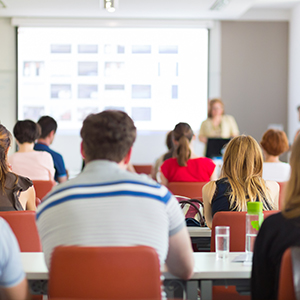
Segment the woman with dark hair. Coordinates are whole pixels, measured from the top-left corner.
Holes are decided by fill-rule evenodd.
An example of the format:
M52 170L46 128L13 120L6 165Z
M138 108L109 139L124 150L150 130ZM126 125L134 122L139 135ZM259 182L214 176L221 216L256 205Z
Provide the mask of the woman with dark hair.
M268 180L273 180L279 182L284 182L289 180L290 174L290 164L279 161L279 156L283 153L289 150L289 145L287 137L284 131L279 130L269 129L264 134L260 143L262 148L265 159L263 166L263 179Z
M168 159L162 164L161 169L161 183L166 185L170 182L206 182L210 180L216 179L215 168L215 164L211 159L203 157L197 157L193 152L191 146L192 141L195 136L189 124L185 123L178 123L175 127L173 131L173 140L175 148L175 155L176 157Z
M54 172L55 172L53 160L51 155L44 151L34 151L34 143L40 136L41 132L40 125L30 120L25 120L23 121L18 121L15 125L13 131L16 141L18 145L18 152L15 153L8 157L8 161L11 166L13 172L19 175L27 177L33 180L43 180L47 181L50 180L54 181Z
M0 211L28 210L36 210L35 199L35 191L32 185L32 183L29 179L15 174L10 171L7 161L7 155L9 148L11 144L11 134L4 126L0 124Z
M252 276L251 283L251 292L253 300L263 299L266 300L277 299L279 275L282 256L286 249L292 246L300 246L300 137L298 137L292 147L292 151L290 160L291 170L290 178L287 185L284 205L283 209L280 213L269 216L262 224L255 242L253 258Z

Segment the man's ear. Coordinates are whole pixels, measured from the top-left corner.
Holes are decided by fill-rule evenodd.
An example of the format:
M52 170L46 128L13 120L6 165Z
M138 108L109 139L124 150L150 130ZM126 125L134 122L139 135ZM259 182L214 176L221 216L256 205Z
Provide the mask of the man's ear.
M81 142L80 147L80 152L83 159L85 159L85 152L83 146L83 142Z
M124 164L126 164L126 165L130 162L132 151L132 147L131 147L128 152L124 158Z

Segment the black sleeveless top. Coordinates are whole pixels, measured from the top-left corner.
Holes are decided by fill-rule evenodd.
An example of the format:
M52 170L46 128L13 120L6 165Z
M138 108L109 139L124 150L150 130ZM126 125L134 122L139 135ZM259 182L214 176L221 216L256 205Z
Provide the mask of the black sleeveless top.
M234 209L230 208L230 206L229 197L232 191L230 184L227 179L228 178L222 178L216 181L216 189L213 197L211 203L212 211L212 215L213 217L215 213L219 211L236 211L236 209ZM263 210L271 210L272 208L265 198L263 202ZM257 197L256 201L259 201Z
M0 211L15 211L24 210L23 207L20 202L19 199L20 192L25 191L30 187L33 185L32 181L28 178L22 176L18 176L13 173L10 172L6 174L5 191L0 191Z

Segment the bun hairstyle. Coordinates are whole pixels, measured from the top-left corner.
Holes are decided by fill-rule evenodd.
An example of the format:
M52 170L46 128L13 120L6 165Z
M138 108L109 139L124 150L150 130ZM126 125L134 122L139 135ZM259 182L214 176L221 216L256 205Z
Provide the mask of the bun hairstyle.
M177 163L178 161L179 166L185 166L187 165L187 161L189 160L191 156L190 143L194 134L189 124L180 122L176 125L173 131L174 140L178 142L176 149Z

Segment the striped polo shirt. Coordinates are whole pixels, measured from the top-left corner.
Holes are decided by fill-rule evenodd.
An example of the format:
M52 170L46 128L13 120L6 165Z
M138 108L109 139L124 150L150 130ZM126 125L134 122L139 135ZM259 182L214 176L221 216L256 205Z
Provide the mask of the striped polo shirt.
M150 246L156 249L162 266L164 264L168 251L168 238L182 229L185 225L184 217L177 201L168 190L145 175L134 174L120 168L117 163L105 160L96 160L87 164L81 174L69 181L56 186L38 207L36 216L38 229L41 239L46 262L49 268L52 249L59 245L106 246L120 246L143 245Z

